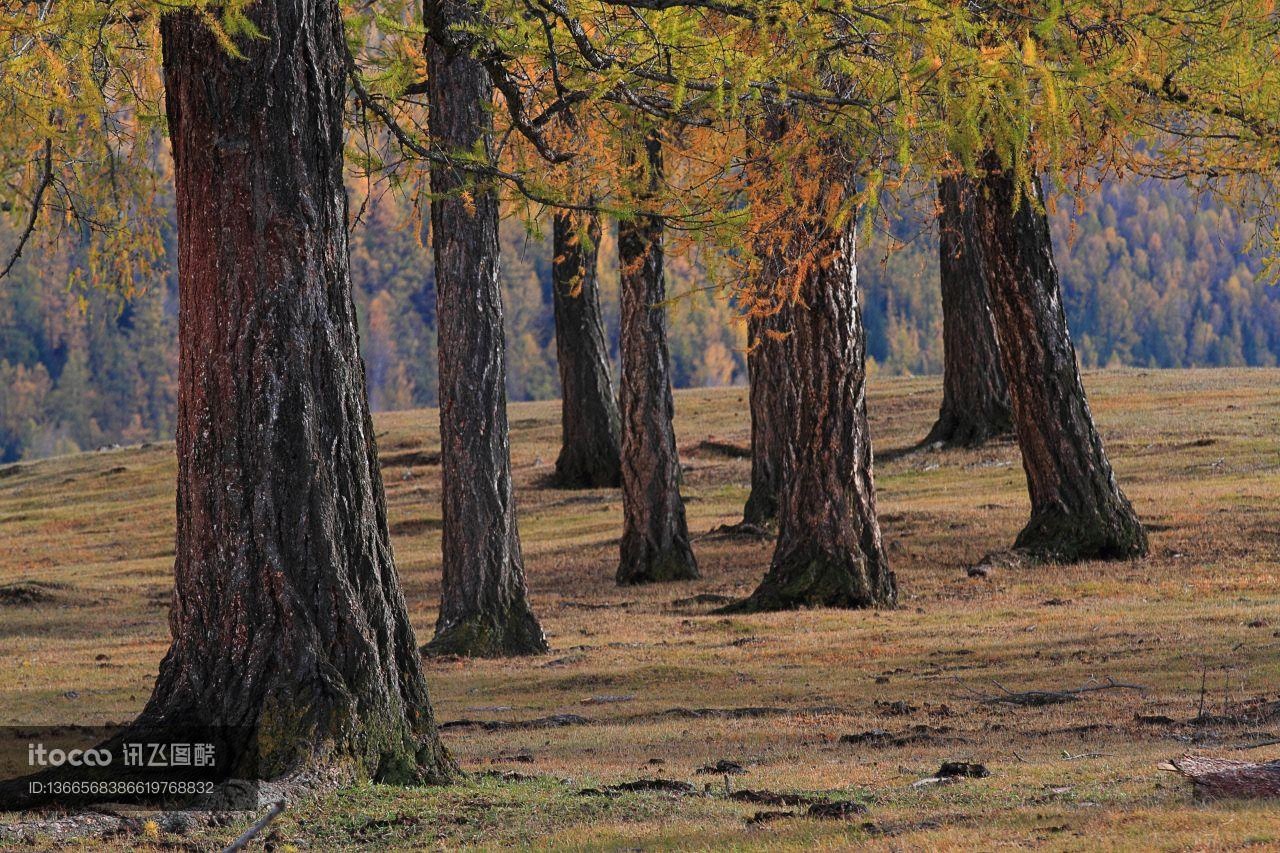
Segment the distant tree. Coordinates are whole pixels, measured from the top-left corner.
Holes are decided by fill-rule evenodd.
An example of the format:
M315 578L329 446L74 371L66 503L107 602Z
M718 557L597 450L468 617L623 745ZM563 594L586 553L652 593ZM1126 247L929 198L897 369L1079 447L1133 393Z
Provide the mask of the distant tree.
M776 314L749 311L748 325L750 344L748 363L751 457L750 492L743 511L743 523L759 526L773 522L777 516L786 440L789 434L775 399L777 391L787 379L785 373L787 366L780 342L787 328L777 326L780 319ZM785 244L778 235L763 230L757 234L753 248L758 261L754 279L750 284L755 299L767 303L785 285L786 259L783 254ZM785 134L788 122L786 111L776 106L765 113L760 123L758 146L775 146ZM774 165L767 151L756 159L757 166L752 178L764 185L776 179Z
M982 159L986 172L975 195L975 224L989 271L989 290L1005 375L1008 379L1014 420L1031 498L1031 518L1013 546L1036 559L1069 562L1096 558L1113 559L1138 557L1147 554L1147 533L1117 483L1087 402L1072 341L1069 334L1040 182L1033 182L1033 194L1007 173L993 153Z
M579 217L567 212L554 216L552 280L557 358L560 373L562 442L554 473L559 486L573 488L617 487L621 484L620 441L620 416L613 388L599 300L598 259L601 230L597 216Z
M923 443L971 447L1012 431L1009 395L1000 360L999 346L988 294L988 271L974 217L974 182L968 175L943 176L938 182L939 268L942 298L944 362L943 395L939 416Z
M262 38L238 39L239 56L231 56L203 16L186 10L161 21L167 110L175 167L179 244L180 330L176 587L171 612L172 646L162 663L152 695L134 726L144 732L193 723L238 727L264 778L320 770L330 775L395 783L449 779L456 767L439 740L411 627L389 544L384 496L357 341L347 257L347 210L343 182L343 115L346 90L342 23L336 1L260 0L247 13Z
M442 463L443 549L442 600L434 637L425 649L430 653L478 656L522 655L547 651L545 635L528 602L511 476L505 384L506 371L502 300L499 284L499 197L492 187L476 184L451 163L437 162L431 167L431 227L437 298ZM430 110L429 126L435 150L468 156L491 157L493 85L485 66L472 55L465 28L479 13L470 0L430 0L425 7Z
M667 347L662 217L642 212L620 223L618 236L622 310L621 346L622 372L620 395L622 442L621 449L624 522L617 576L618 584L636 584L698 578L698 570L689 539L686 517L679 487L681 475L673 424L674 407L669 376L669 357ZM655 132L648 132L643 141L628 148L627 166L642 187L656 193L663 176L662 142Z

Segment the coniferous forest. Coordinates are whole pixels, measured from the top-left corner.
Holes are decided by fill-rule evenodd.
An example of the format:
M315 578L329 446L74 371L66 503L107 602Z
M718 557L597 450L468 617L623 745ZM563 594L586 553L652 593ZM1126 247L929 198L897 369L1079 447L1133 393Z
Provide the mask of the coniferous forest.
M1266 283L1250 217L1197 195L1176 181L1114 182L1086 199L1082 212L1066 204L1051 215L1069 320L1084 367L1194 367L1275 366L1280 358L1280 291ZM74 263L73 250L57 246L34 251L13 270L14 285L0 291L0 445L3 462L171 437L176 397L176 276L135 282L133 296L67 288L65 266ZM437 405L435 306L430 251L400 217L393 197L371 202L352 236L352 270L371 405L376 412ZM859 268L869 358L886 375L941 374L943 361L936 229L919 203L870 233ZM535 230L511 218L502 224L502 269L509 361L506 388L511 401L553 399L559 396L552 300L550 222ZM696 262L675 257L665 271L675 301L668 315L673 384L677 389L745 383L747 331L735 306L711 289ZM600 290L610 357L616 374L618 358L618 274L603 263ZM608 233L600 253L609 258L616 237Z

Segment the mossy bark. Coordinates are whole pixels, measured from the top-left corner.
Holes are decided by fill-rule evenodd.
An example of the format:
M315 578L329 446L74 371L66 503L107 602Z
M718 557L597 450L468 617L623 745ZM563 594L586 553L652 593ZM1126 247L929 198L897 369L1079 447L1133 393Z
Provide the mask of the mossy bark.
M600 306L597 266L601 230L598 218L592 215L583 223L578 215L565 212L554 216L552 282L557 357L561 386L562 446L555 465L555 484L562 488L612 488L621 485L620 415L611 380L608 355Z
M621 272L622 329L621 334L622 376L621 387L623 530L616 580L623 585L692 579L699 576L689 537L683 503L679 494L680 468L673 426L674 410L666 335L665 286L663 271L663 221L655 215L640 215L619 224L619 259ZM661 141L650 134L639 151L629 151L630 164L655 191L662 176Z
M938 418L923 443L929 445L972 447L1013 432L1010 396L1001 361L998 339L988 293L988 271L976 222L974 200L975 181L967 175L948 176L938 181L939 213L939 252L943 323L944 363L943 398Z
M431 170L431 224L436 276L440 394L442 493L442 599L434 638L424 651L479 656L533 654L547 651L547 642L529 607L511 478L508 422L505 392L505 349L502 300L499 282L498 196L492 188L477 184L459 169L436 163ZM430 136L435 150L466 154L491 153L493 85L483 65L473 57L465 28L479 12L468 0L430 0L426 6Z
M263 0L247 11L265 38L242 40L243 57L231 57L195 13L171 12L161 22L166 103L174 161L179 251L179 357L177 531L174 594L170 614L172 643L133 734L201 726L235 727L238 771L259 776L397 782L448 780L457 770L438 737L417 650L390 547L384 497L358 344L349 273L343 172L343 124L346 83L341 15L337 3Z
M1088 559L1126 559L1147 554L1147 535L1132 506L1118 486L1087 401L1067 323L1041 186L1036 180L1033 195L1027 196L1019 183L1005 172L993 154L982 161L986 171L975 199L977 225L990 273L990 295L1032 507L1030 519L1013 546L1034 560L1072 562Z

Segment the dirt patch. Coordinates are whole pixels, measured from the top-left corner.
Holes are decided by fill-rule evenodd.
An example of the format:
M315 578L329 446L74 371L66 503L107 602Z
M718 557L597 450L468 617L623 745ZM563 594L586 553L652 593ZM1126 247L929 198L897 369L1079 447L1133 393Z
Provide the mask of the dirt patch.
M55 602L59 599L55 592L66 588L64 584L36 581L17 581L0 586L0 606L29 606Z
M573 714L558 714L545 717L513 721L462 719L446 722L439 725L439 730L478 729L485 731L504 731L545 729L590 724L591 719Z
M383 454L380 459L380 468L436 466L440 465L441 455L439 451L430 451L423 449L415 449Z
M389 531L392 536L413 536L432 531L442 530L443 524L442 519L428 518L407 519L392 523L389 527Z

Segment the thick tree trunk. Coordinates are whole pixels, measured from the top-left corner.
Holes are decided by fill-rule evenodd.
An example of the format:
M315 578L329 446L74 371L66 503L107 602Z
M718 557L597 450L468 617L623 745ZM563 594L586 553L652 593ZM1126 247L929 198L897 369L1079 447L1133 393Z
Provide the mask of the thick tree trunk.
M349 280L343 164L344 35L337 2L261 0L248 13L266 37L241 42L244 59L228 55L197 16L183 11L164 16L162 29L167 109L175 164L180 284L180 356L176 584L169 623L173 641L137 728L156 732L173 725L237 726L264 779L324 769L327 777L399 781L447 779L456 769L439 740L392 555Z
M698 572L689 539L684 508L679 492L680 468L673 426L674 408L669 378L669 356L666 339L665 288L663 269L663 224L660 217L643 215L619 224L619 257L621 272L621 377L622 475L624 522L617 579L620 585L698 578ZM639 164L633 150L633 164L647 171L647 179L655 189L662 173L661 141L650 135L643 146L648 160Z
M790 333L777 344L784 366L776 373L771 418L786 431L778 512L779 532L770 570L750 598L729 608L736 612L770 611L812 606L855 608L893 605L896 601L896 582L885 557L877 517L865 392L865 340L856 290L855 223L833 230L812 217L806 226L817 239L812 242L820 261L812 263L800 286L797 304L784 308L776 322Z
M431 170L431 217L437 296L443 509L443 591L435 636L425 651L437 654L500 656L539 653L548 649L543 632L528 603L511 478L505 379L503 312L499 281L498 199L493 189L475 185L462 171L437 164ZM473 154L479 149L489 152L492 141L492 85L486 69L470 55L464 34L456 28L472 19L476 10L465 0L430 0L426 8L431 141L435 150Z
M971 447L1011 432L1013 427L1010 398L1001 363L998 341L988 295L988 272L974 218L974 180L966 175L946 177L939 181L939 258L944 330L944 370L943 399L938 419L923 443Z
M583 237L578 216L561 212L554 217L552 278L557 354L562 393L562 446L555 468L555 483L564 488L593 488L616 487L621 484L620 416L612 385L600 307L597 262L601 232L598 218L589 216Z
M777 516L785 433L778 421L774 398L774 388L779 383L778 370L785 369L777 342L767 334L775 317L751 317L748 322L751 349L747 356L749 385L749 403L751 419L751 475L750 492L743 511L743 524L763 526L774 522Z
M1003 172L998 162L988 155L975 218L988 265L990 293L1005 374L1009 382L1016 430L1031 498L1031 519L1016 539L1015 548L1034 559L1070 562L1093 558L1131 558L1147 553L1147 536L1130 503L1118 487L1087 402L1067 324L1040 185L1037 180L1034 199L1027 198L1017 181Z

